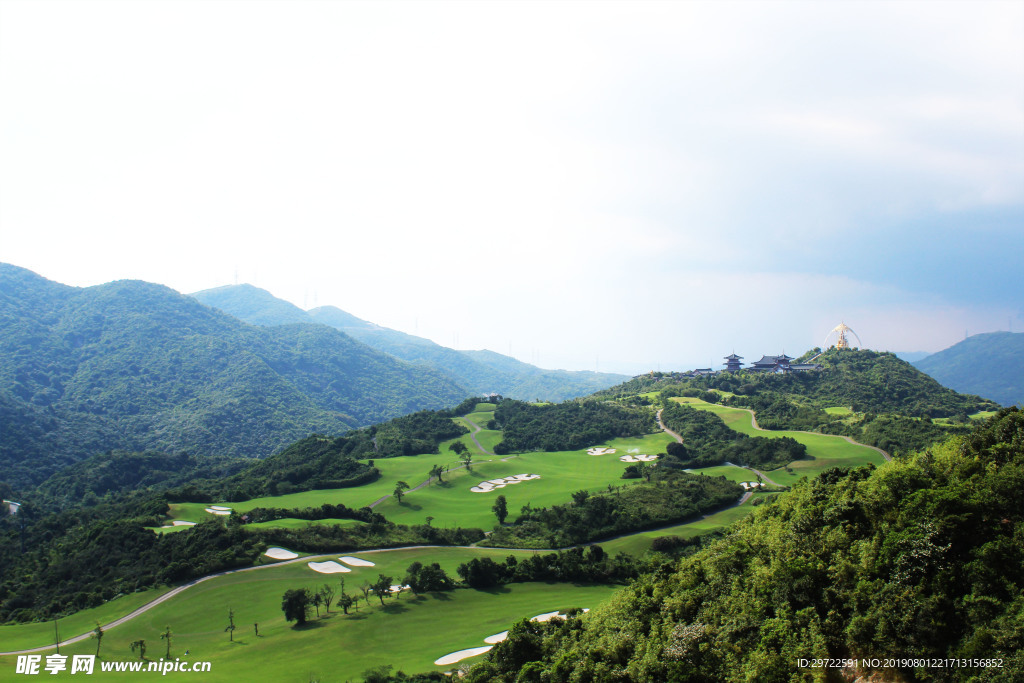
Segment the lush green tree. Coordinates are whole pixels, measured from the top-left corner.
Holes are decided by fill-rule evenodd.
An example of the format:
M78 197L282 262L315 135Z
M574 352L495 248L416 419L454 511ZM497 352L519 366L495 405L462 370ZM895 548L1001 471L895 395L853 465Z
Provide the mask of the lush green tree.
M233 635L235 628L233 609L229 607L229 625L224 630L229 633L229 640L233 643Z
M472 453L467 450L460 454L460 458L467 470L471 472L472 457Z
M307 589L289 589L284 594L282 600L282 608L287 622L295 621L298 626L304 625L308 618L308 611L311 601L311 597Z
M336 604L343 609L344 614L348 615L348 609L354 605L358 605L357 601L352 598L353 597L343 592L342 592Z
M409 484L403 481L399 481L396 485L393 494L400 504L401 503L404 492L410 488Z
M96 622L96 626L90 637L96 640L96 651L95 656L98 657L100 652L100 647L104 632L99 623L100 622Z
M500 524L503 524L508 514L507 500L505 496L500 493L495 500L492 510L495 514Z
M320 590L327 613L329 614L330 610L330 606L336 593L336 589L328 584L324 584Z
M384 603L384 597L389 594L393 579L392 577L381 574L379 574L378 579L372 586L373 592L379 597L382 606Z
M457 441L452 443L449 447L449 451L456 453L457 455L461 455L467 451L468 449L466 445L460 441Z
M132 652L138 651L139 653L140 659L144 659L146 650L146 644L144 639L141 639L134 641L130 644L130 648Z

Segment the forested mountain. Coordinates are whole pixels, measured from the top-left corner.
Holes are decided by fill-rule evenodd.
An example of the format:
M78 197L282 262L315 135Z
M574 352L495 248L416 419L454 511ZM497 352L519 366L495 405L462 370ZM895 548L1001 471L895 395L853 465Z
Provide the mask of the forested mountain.
M1019 681L1024 664L1024 514L1018 493L1024 485L1024 414L1012 408L989 420L969 435L881 468L833 469L812 480L801 480L793 491L758 509L722 540L678 562L674 571L644 575L586 618L544 623L522 621L464 679L471 682L605 680L703 682L713 681L868 680L873 668L861 662L877 658L872 680L929 681ZM799 660L858 659L840 678L841 663L830 671Z
M541 399L559 401L589 394L626 379L624 375L583 371L546 370L491 351L461 351L448 348L429 340L368 322L333 306L318 307L307 312L252 285L243 284L216 288L191 294L195 298L252 324L268 326L297 322L316 322L335 328L372 347L406 361L430 366L447 373L458 383L472 393L483 394L495 393L525 400Z
M65 287L16 266L0 264L0 470L4 480L18 487L40 481L62 465L111 449L185 451L196 454L252 457L265 456L311 433L335 434L424 408L438 408L459 402L468 392L447 376L431 368L405 363L323 325L252 326L163 286L137 281L121 281L85 288Z
M946 349L914 362L914 366L933 377L941 383L958 391L976 394L1007 406L1024 403L1024 333L994 332L974 335Z

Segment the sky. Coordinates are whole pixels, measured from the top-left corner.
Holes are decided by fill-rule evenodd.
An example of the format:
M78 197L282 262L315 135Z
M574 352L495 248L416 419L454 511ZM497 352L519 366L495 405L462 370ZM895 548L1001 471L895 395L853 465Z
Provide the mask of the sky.
M724 355L802 354L843 320L872 349L935 352L975 333L1024 328L1024 2L365 2L3 0L0 17L0 259L69 285L86 286L127 278L161 283L184 293L246 281L304 308L331 304L370 321L464 349L489 348L545 367L634 373L722 365Z

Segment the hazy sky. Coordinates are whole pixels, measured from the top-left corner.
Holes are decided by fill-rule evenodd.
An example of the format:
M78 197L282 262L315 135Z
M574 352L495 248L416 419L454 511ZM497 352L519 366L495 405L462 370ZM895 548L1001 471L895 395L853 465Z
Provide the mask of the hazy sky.
M843 320L873 349L936 351L976 332L1024 327L1024 2L330 2L3 0L0 17L0 258L61 282L83 286L126 277L158 282L186 292L247 281L304 307L332 304L368 320L461 348L488 348L548 367L633 371L721 365L721 356L805 351Z

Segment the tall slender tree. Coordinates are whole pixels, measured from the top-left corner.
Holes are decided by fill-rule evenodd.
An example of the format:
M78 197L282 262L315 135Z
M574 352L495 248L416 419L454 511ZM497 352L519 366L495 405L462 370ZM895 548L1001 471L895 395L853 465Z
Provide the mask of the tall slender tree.
M104 632L99 623L100 622L96 622L96 627L93 631L91 637L96 640L96 651L95 656L98 657L99 655L101 643Z
M161 635L161 639L164 639L166 642L166 648L165 659L170 661L170 652L172 636L172 633L169 626L165 626L165 632Z
M226 632L229 632L229 638L232 643L233 641L233 633L235 629L233 609L229 607L229 625L225 629Z

